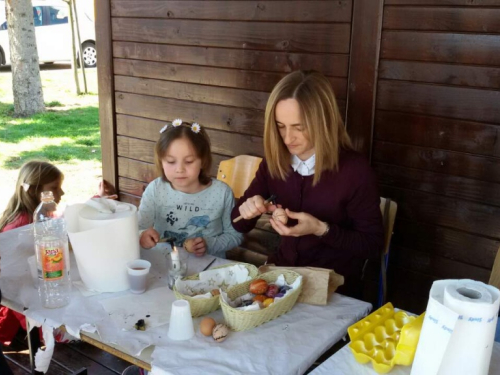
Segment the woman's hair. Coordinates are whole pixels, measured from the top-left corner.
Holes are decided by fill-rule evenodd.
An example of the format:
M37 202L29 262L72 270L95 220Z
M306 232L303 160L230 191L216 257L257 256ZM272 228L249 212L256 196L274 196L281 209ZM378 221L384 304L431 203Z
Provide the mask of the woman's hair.
M169 182L163 170L162 161L166 154L168 149L173 141L184 138L188 140L193 146L197 155L197 157L201 159L201 168L199 176L199 180L202 185L208 184L211 180L209 174L212 162L210 140L204 129L200 126L195 127L192 125L182 121L182 125L174 126L170 123L162 131L160 137L157 142L155 148L155 163L158 175L160 175L165 182Z
M313 185L317 184L323 171L330 170L338 170L340 150L345 149L352 149L351 142L342 120L331 84L321 73L313 71L297 71L289 74L279 81L271 93L267 103L265 115L264 147L266 159L269 169L270 175L275 178L285 179L290 169L290 154L280 135L275 118L275 110L278 102L288 99L294 99L298 102L301 113L301 124L304 128L305 136L310 140L315 152L315 170Z
M0 232L8 224L15 220L19 214L24 213L32 216L36 208L40 202L40 197L43 186L63 177L62 172L55 166L47 162L34 160L26 163L20 168L18 179L16 183L16 189L0 219Z

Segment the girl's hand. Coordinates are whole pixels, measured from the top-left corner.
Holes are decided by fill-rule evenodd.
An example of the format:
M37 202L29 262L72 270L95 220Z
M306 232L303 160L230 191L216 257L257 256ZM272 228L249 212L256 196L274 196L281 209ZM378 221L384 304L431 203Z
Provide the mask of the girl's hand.
M324 234L327 228L327 224L323 222L311 215L303 212L297 213L291 211L286 208L286 213L289 218L298 220L298 224L292 227L288 227L282 223L278 221L271 218L270 222L272 226L276 231L278 233L283 236L291 236L296 237L313 234L312 235L320 236Z
M206 252L207 251L206 244L205 240L201 237L198 237L194 238L190 238L184 241L184 249L190 253L192 253L199 257L203 256Z
M247 220L254 218L263 214L264 213L273 211L278 207L272 204L264 204L265 200L261 195L257 195L247 199L239 208L240 215Z
M98 191L98 195L101 197L111 199L116 199L118 198L115 187L107 181L103 179L103 180L100 181Z
M153 228L150 228L142 232L140 239L140 245L142 248L149 249L155 246L159 240L160 237L157 231Z

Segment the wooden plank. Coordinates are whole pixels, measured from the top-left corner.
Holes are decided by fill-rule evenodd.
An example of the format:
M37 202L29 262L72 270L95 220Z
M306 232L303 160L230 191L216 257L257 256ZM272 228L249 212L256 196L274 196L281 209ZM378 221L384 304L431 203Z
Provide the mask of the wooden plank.
M81 369L86 368L88 374L105 375L114 375L118 374L131 364L124 361L115 361L113 362L116 367L108 368L102 364L88 357L80 351L73 350L73 348L66 344L56 344L56 348L51 363L56 363L67 370L64 374L72 374Z
M498 158L486 157L449 151L397 144L379 141L374 141L373 161L382 163L402 166L410 168L414 168L451 175L464 177L499 183L500 181L500 164Z
M149 371L151 370L151 364L143 361L136 357L122 351L110 345L108 345L91 337L83 332L81 332L81 337L83 341L91 344L101 349L118 357Z
M481 281L487 283L490 274L490 270L434 255L428 252L422 252L398 246L393 246L392 260L398 267L402 267L417 272L430 275L440 279L471 279Z
M142 195L148 184L147 182L134 180L119 176L119 180L121 191L137 196L142 197Z
M149 182L158 177L155 168L154 164L144 162L123 157L118 157L118 166L119 176L141 182L149 183ZM212 153L212 166L210 174L214 178L217 174L217 169L221 160L227 160L227 156ZM138 193L137 190L125 191L126 185L123 190L126 193Z
M215 47L304 52L339 53L348 53L350 40L350 24L301 23L243 22L173 20L130 18L112 18L113 41L130 41L150 43Z
M429 116L378 110L376 114L376 121L374 138L378 140L434 148L471 153L488 156L500 157L500 143L496 141L500 136L500 127L496 125Z
M405 61L382 60L380 63L379 78L386 79L411 81L442 84L458 86L477 87L496 89L500 88L500 67L467 66L467 65L446 64Z
M233 133L221 132L207 129L207 133L211 140L211 148L212 152L229 156L236 156L242 154L258 156L263 156L263 147L262 138L243 135ZM156 142L149 141L123 136L117 136L117 143L118 155L121 156L149 163L154 163L154 147Z
M420 114L431 115L490 123L500 123L500 91L491 91L487 90L434 85L412 83L404 82L379 80L377 103L377 108L387 110Z
M457 6L470 7L493 6L498 6L498 0L385 0L385 5L428 5L433 6L437 5L444 6Z
M471 64L493 66L500 66L500 54L496 53L500 48L500 38L496 35L482 34L484 35L472 34L405 31L383 31L382 35L381 56L384 59L392 59L437 62L445 62L461 64Z
M372 133L374 118L374 114L380 46L380 38L383 10L383 0L359 0L354 3L352 27L353 31L352 40L352 46L349 71L348 96L349 100L346 115L346 127L356 149L370 158L371 153Z
M389 299L395 305L406 311L410 311L416 314L420 314L425 312L429 297L429 293L433 282L438 278L419 273L397 266L397 264L390 264L387 270L388 276Z
M495 260L491 273L488 283L489 284L494 286L498 288L500 288L500 251L498 251Z
M120 200L123 202L132 204L138 207L139 207L140 203L140 197L134 196L122 191L119 192L120 196Z
M115 88L117 92L124 92L176 99L229 106L264 110L270 93L265 92L201 85L182 82L176 82L125 76L115 76Z
M497 240L479 236L429 223L410 221L398 216L396 220L392 242L394 246L409 248L415 250L432 254L472 265L489 269L492 266L495 255L500 245L500 240Z
M199 66L180 64L164 63L151 61L120 59L114 59L114 71L116 75L120 75L147 78L167 80L179 82L228 87L258 91L270 92L278 82L287 73L267 72L262 72L234 69L219 68L204 66ZM327 77L332 85L338 99L346 99L347 83L346 78L334 77Z
M118 157L118 170L119 176L129 178L140 181L149 182L158 177L155 168L154 164L142 162L137 160L134 160L123 157Z
M264 111L221 106L141 95L125 93L116 93L116 99L117 125L119 134L128 134L137 138L156 139L159 130L164 124L157 128L160 123L138 118L142 117L166 121L171 121L176 118L180 118L188 122L197 122L202 126L231 132L262 136L264 127ZM118 114L132 115L136 117L124 116ZM135 120L141 125L136 127Z
M435 7L430 7L426 8L410 6L406 7L386 6L384 10L384 16L383 29L410 30L445 31L463 32L496 33L500 32L500 8L481 8ZM435 1L435 5L442 5Z
M130 364L130 363L121 359L85 342L81 341L69 344L71 349L101 364L106 367L111 369L121 374ZM89 375L92 373L89 370Z
M350 22L352 6L352 0L328 1L233 1L164 1L138 0L125 2L112 0L112 17L134 17L176 19L219 20L263 21L310 22Z
M500 184L491 183L478 180L430 172L426 170L414 169L392 165L379 163L372 164L376 171L379 183L383 185L406 189L410 189L448 196L453 198L471 200L480 203L491 205L500 206Z
M117 148L119 156L129 158L148 163L154 163L155 158L154 153L155 142L148 141L122 136L117 136Z
M96 31L96 49L99 56L97 60L97 68L99 99L99 118L101 134L102 154L102 163L103 177L118 189L117 180L116 159L115 136L114 99L113 67L112 62L111 14L110 5L109 1L98 1L95 5L95 11Z
M191 46L169 45L144 43L124 42L117 41L113 43L113 49L114 57L122 58L207 66L222 67L257 71L284 72L288 73L300 69L319 71L328 76L341 77L347 77L349 54L308 54L273 51L262 51Z
M398 210L397 214L398 220L401 218L416 222L422 222L439 225L481 236L491 237L496 239L500 238L500 229L497 218L500 216L500 208L472 202L464 201L422 192L406 190L385 186L381 186L381 195L395 200L398 204Z

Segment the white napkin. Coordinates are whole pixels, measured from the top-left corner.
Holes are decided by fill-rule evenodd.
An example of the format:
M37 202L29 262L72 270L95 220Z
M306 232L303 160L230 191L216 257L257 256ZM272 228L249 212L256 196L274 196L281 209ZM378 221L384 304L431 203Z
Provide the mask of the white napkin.
M110 213L122 212L130 210L130 207L126 204L111 199L101 198L90 198L85 204L97 210L101 213L112 214Z
M232 266L204 271L199 274L199 280L182 280L180 279L176 281L176 289L182 294L196 298L212 298L211 290L218 289L226 290L233 286L242 283L251 279L248 269L242 265L234 265Z

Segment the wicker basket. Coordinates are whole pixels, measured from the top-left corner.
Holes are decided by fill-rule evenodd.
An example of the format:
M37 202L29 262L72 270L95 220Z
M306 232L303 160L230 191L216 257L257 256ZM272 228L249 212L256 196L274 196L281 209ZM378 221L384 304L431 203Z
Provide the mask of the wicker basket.
M230 306L221 298L221 304L226 324L230 328L235 331L243 331L251 329L276 318L288 312L295 304L302 290L302 282L298 288L289 293L283 298L267 307L260 310L248 311L239 310ZM274 283L280 275L284 275L286 282L289 284L293 283L300 274L290 270L277 270L258 275L258 278L263 279L269 283ZM251 281L249 281L238 285L228 290L228 297L232 300L248 293Z
M219 297L218 295L208 298L195 298L182 294L178 291L174 284L173 291L177 299L182 299L187 300L190 304L190 306L192 317L197 317L205 315L210 313L216 310L220 307ZM249 272L249 276L253 279L258 275L258 269L253 265L245 263L231 263L221 266L211 268L211 270L228 267L236 265L242 265L246 267ZM191 276L185 277L184 280L199 280L199 273Z

